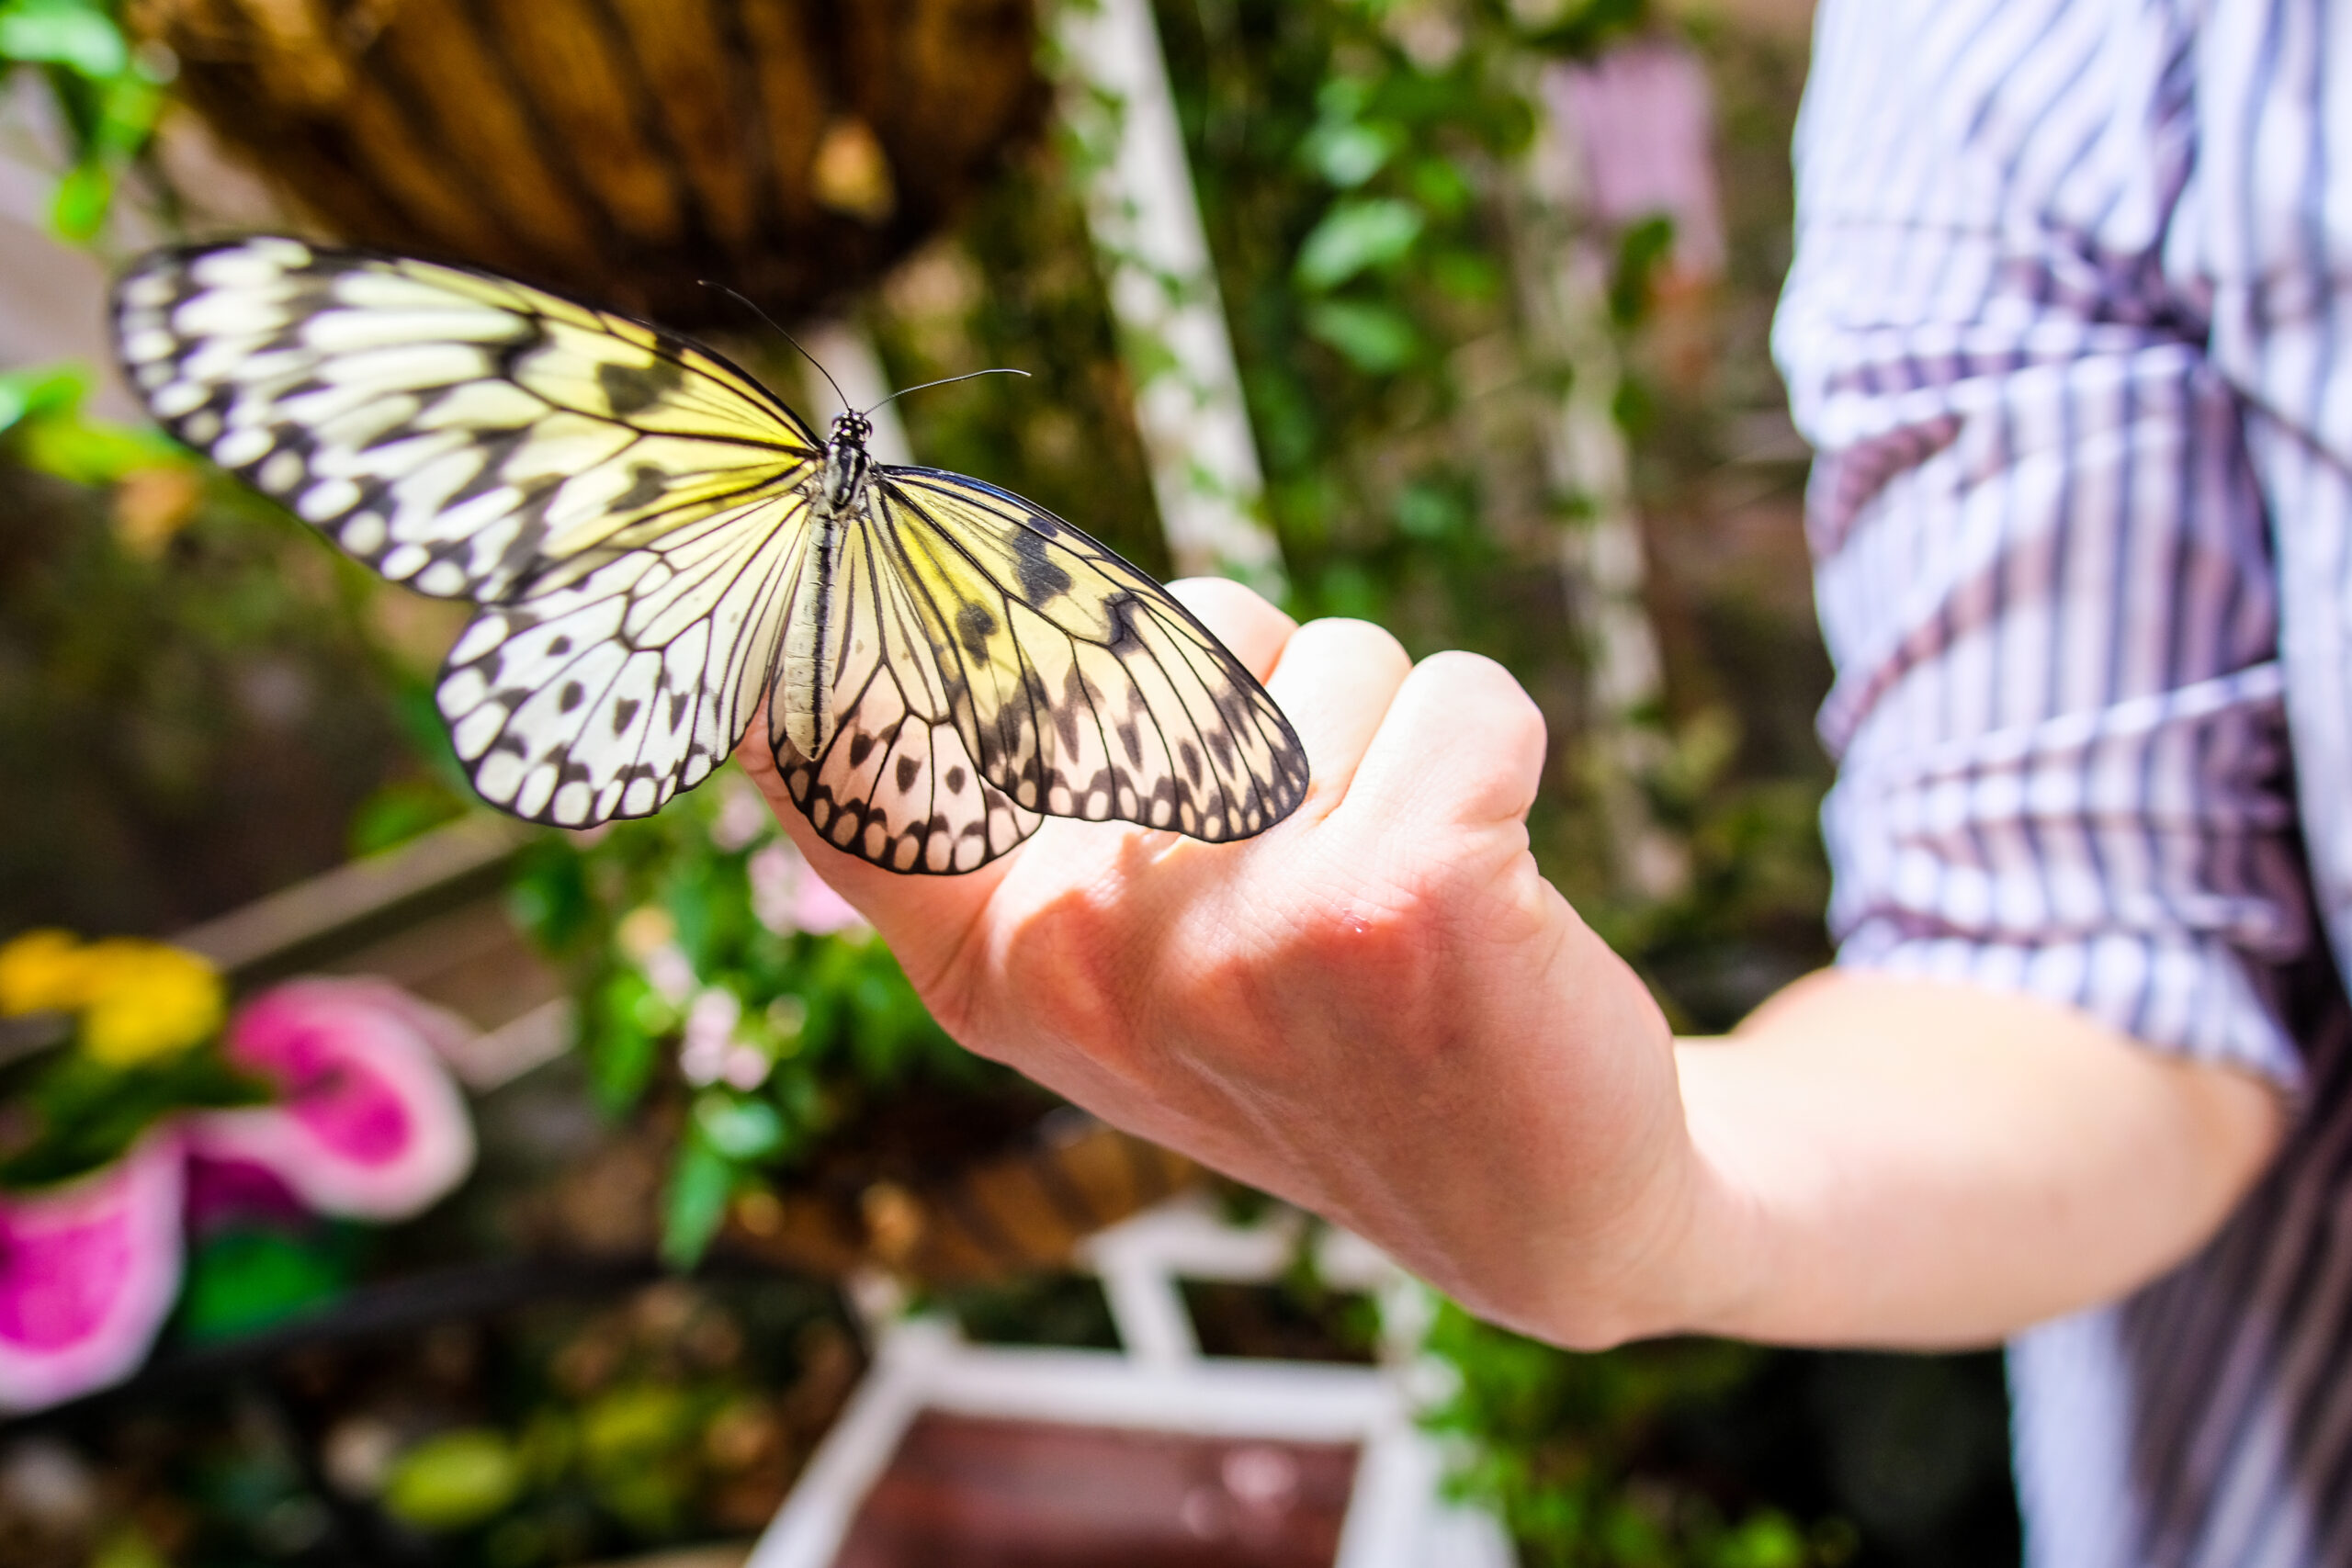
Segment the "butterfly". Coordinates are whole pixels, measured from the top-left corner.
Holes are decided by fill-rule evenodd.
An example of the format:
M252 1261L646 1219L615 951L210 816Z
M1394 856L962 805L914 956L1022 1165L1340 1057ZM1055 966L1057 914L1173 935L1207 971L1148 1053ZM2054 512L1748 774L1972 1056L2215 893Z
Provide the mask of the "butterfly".
M1295 731L1250 672L1153 579L1078 529L1009 491L949 471L875 461L865 416L844 412L823 439L754 378L694 340L482 271L266 237L152 253L131 265L113 291L118 355L149 410L181 440L286 506L390 581L480 607L449 652L435 693L457 754L483 799L522 818L574 828L652 813L731 754L766 697L767 739L790 797L832 845L898 873L967 873L1010 851L1052 816L1128 821L1216 842L1247 838L1283 819L1305 796L1309 769Z

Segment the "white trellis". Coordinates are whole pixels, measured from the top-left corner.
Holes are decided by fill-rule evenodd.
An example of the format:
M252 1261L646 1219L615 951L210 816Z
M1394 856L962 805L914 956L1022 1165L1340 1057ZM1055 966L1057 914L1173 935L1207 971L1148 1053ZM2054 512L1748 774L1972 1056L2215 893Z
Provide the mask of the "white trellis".
M1172 558L1184 573L1224 572L1272 593L1283 585L1278 546L1260 514L1264 484L1149 0L1063 0L1052 9L1065 121L1081 148L1087 212L1135 390L1136 418Z

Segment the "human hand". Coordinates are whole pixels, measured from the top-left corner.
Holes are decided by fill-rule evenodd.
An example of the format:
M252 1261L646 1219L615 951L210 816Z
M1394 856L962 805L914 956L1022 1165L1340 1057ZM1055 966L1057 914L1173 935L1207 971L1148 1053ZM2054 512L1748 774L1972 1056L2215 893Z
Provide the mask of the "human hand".
M738 756L818 872L875 922L940 1022L966 1046L1012 1066L1100 1115L1358 1231L1475 1309L1558 1340L1598 1344L1681 1321L1676 1263L1693 1189L1668 1026L1640 983L1537 873L1524 825L1544 766L1544 726L1532 701L1501 667L1471 654L1443 653L1413 666L1393 637L1366 623L1330 619L1301 626L1239 585L1204 579L1175 591L1268 685L1306 745L1311 791L1289 820L1242 844L1214 845L1125 825L1049 818L1027 844L967 877L895 876L826 846L786 796L757 721Z

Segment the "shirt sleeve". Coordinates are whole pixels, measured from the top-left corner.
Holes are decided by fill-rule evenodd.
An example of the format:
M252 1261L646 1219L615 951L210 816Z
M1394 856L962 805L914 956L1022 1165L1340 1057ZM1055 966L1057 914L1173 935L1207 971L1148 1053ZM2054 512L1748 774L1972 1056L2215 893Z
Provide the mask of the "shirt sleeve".
M1798 250L1774 335L1797 420L1819 454L1807 508L1820 616L1838 674L1820 725L1841 772L1824 810L1840 963L2022 990L2081 1008L2158 1050L2237 1066L2299 1088L2302 1065L2282 1017L2285 971L2310 950L2312 928L2290 779L2275 570L2236 395L2209 360L2198 299L2165 282L2164 237L2194 162L2180 41L2112 26L2113 7L2009 7L1910 0L1826 0L1799 139Z

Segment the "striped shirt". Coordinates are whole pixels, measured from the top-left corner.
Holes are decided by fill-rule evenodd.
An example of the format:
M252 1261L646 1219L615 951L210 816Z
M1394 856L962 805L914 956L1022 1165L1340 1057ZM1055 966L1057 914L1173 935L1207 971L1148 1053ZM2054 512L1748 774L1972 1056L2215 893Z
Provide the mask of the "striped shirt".
M1821 722L1841 773L1825 809L1841 961L2030 992L2083 1008L2161 1052L2238 1067L2278 1084L2298 1113L2279 1163L2197 1258L2129 1299L2029 1331L2010 1347L2016 1459L2030 1562L2042 1568L2352 1564L2352 1034L2338 971L2352 974L2352 8L2320 0L1823 0L1798 142L1798 249L1774 338L1800 426L1820 452L1808 506L1820 615L1838 674Z

